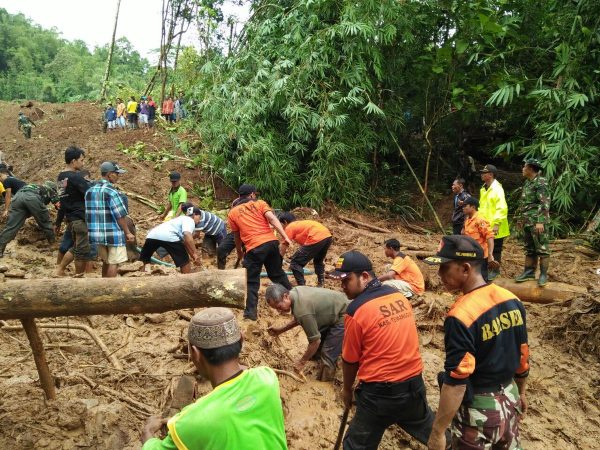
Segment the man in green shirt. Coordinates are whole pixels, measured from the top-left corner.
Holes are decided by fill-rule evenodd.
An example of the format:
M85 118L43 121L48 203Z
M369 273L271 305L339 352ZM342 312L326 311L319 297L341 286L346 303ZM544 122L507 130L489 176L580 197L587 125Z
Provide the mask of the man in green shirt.
M282 327L269 327L268 331L271 335L276 336L299 325L303 328L309 343L305 352L301 358L294 366L295 370L301 373L307 362L320 350L321 354L321 368L318 379L322 381L330 381L334 378L337 360L341 352L344 333L344 315L349 301L343 293L323 288L303 286L297 286L290 290L279 284L272 284L267 289L265 295L268 305L282 313L292 313L293 319Z
M189 354L200 375L210 381L213 391L189 405L167 421L159 416L150 417L147 421L141 436L143 450L172 450L176 449L199 450L219 450L223 449L252 450L260 449L285 450L287 446L278 379L273 370L267 367L261 367L249 369L239 364L239 356L242 346L242 338L239 326L232 311L226 308L207 308L193 316L188 330ZM153 436L166 422L168 435L162 440Z
M181 207L182 204L187 202L187 192L181 185L181 174L175 171L170 173L169 177L171 184L171 188L168 195L168 202L161 217L163 221L172 219L182 214Z

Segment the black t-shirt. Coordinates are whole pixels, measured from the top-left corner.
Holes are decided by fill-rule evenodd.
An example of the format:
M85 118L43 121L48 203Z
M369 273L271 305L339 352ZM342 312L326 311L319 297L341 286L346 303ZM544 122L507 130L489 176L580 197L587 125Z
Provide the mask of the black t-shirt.
M451 308L444 323L445 333L445 348L446 354L444 383L453 385L470 383L473 387L487 387L506 382L514 377L526 377L529 369L529 350L526 323L526 312L521 302L509 291L494 284L489 284L480 287L460 297Z
M64 216L69 220L85 220L85 194L91 184L81 176L80 172L74 171L64 171L59 174L57 179L58 183L58 189L60 201L60 209L64 212Z
M2 183L5 189L11 189L11 195L14 196L21 188L27 184L27 183L21 180L11 176L8 176Z

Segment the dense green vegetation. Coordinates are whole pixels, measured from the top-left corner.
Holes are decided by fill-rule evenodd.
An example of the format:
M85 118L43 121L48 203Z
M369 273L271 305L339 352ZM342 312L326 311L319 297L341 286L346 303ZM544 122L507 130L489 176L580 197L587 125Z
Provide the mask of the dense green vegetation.
M376 195L385 197L387 206L405 202L404 189L412 182L387 130L394 133L420 175L445 184L457 174L460 152L518 170L524 154L542 158L554 191L554 208L565 215L590 210L599 198L599 106L596 92L600 79L599 0L557 1L504 0L486 1L307 0L266 1L254 0L252 17L230 55L224 55L219 46L199 55L188 50L180 63L186 83L197 103L195 124L216 166L233 186L242 180L254 181L277 205L304 204L320 205L327 198L346 205L363 205Z
M77 101L84 99L98 99L108 52L108 45L90 51L82 41L69 42L61 38L56 30L45 30L33 24L22 15L10 15L5 10L0 8L0 99L8 100L21 99L34 99L51 102ZM126 39L117 40L113 62L111 82L108 90L111 95L137 94L144 89L147 80L148 62L140 56Z

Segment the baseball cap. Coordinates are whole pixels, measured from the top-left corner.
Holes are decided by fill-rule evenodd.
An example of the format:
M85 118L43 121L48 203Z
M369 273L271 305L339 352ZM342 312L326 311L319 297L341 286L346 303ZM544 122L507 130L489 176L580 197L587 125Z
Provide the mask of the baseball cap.
M179 172L175 171L174 171L169 174L169 179L172 181L177 181L181 179L181 175Z
M496 166L490 164L486 164L480 171L480 173L492 173L495 175L497 174L497 170Z
M241 332L234 314L230 309L221 307L212 307L199 312L192 317L188 330L188 339L190 344L198 348L205 349L211 349L223 347L239 342L241 339Z
M250 184L242 184L239 188L238 190L238 194L242 196L247 195L254 193L257 193L257 190L255 186Z
M428 257L424 259L425 263L432 265L442 264L454 260L480 260L484 258L484 253L482 248L479 243L469 236L457 235L443 236L435 256Z
M110 161L104 161L100 166L100 172L103 173L115 172L119 174L122 174L128 172L120 167L116 162Z
M542 164L539 159L535 158L527 158L525 159L524 159L523 163L537 168L540 169L542 168Z
M464 200L463 205L463 206L468 205L475 206L473 207L479 208L479 200L476 198L471 196Z
M337 279L344 279L351 273L369 271L373 270L372 264L368 257L356 250L352 250L344 253L340 256L335 265L335 270L328 274L329 277Z

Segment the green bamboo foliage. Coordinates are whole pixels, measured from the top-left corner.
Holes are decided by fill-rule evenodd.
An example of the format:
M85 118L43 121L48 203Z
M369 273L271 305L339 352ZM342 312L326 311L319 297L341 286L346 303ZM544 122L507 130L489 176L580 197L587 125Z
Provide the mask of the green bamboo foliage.
M381 130L387 115L400 107L399 99L384 106L380 98L381 85L389 82L390 74L383 54L397 44L397 31L405 17L399 1L381 1L345 2L323 0L289 2L289 6L255 2L253 19L246 25L245 38L235 57L213 59L203 65L198 83L194 88L197 96L202 98L197 110L200 117L198 127L216 165L233 185L245 180L254 182L275 206L306 204L317 206L330 199L343 205L361 205L368 197L369 181L375 168L370 163L373 153L382 143Z

